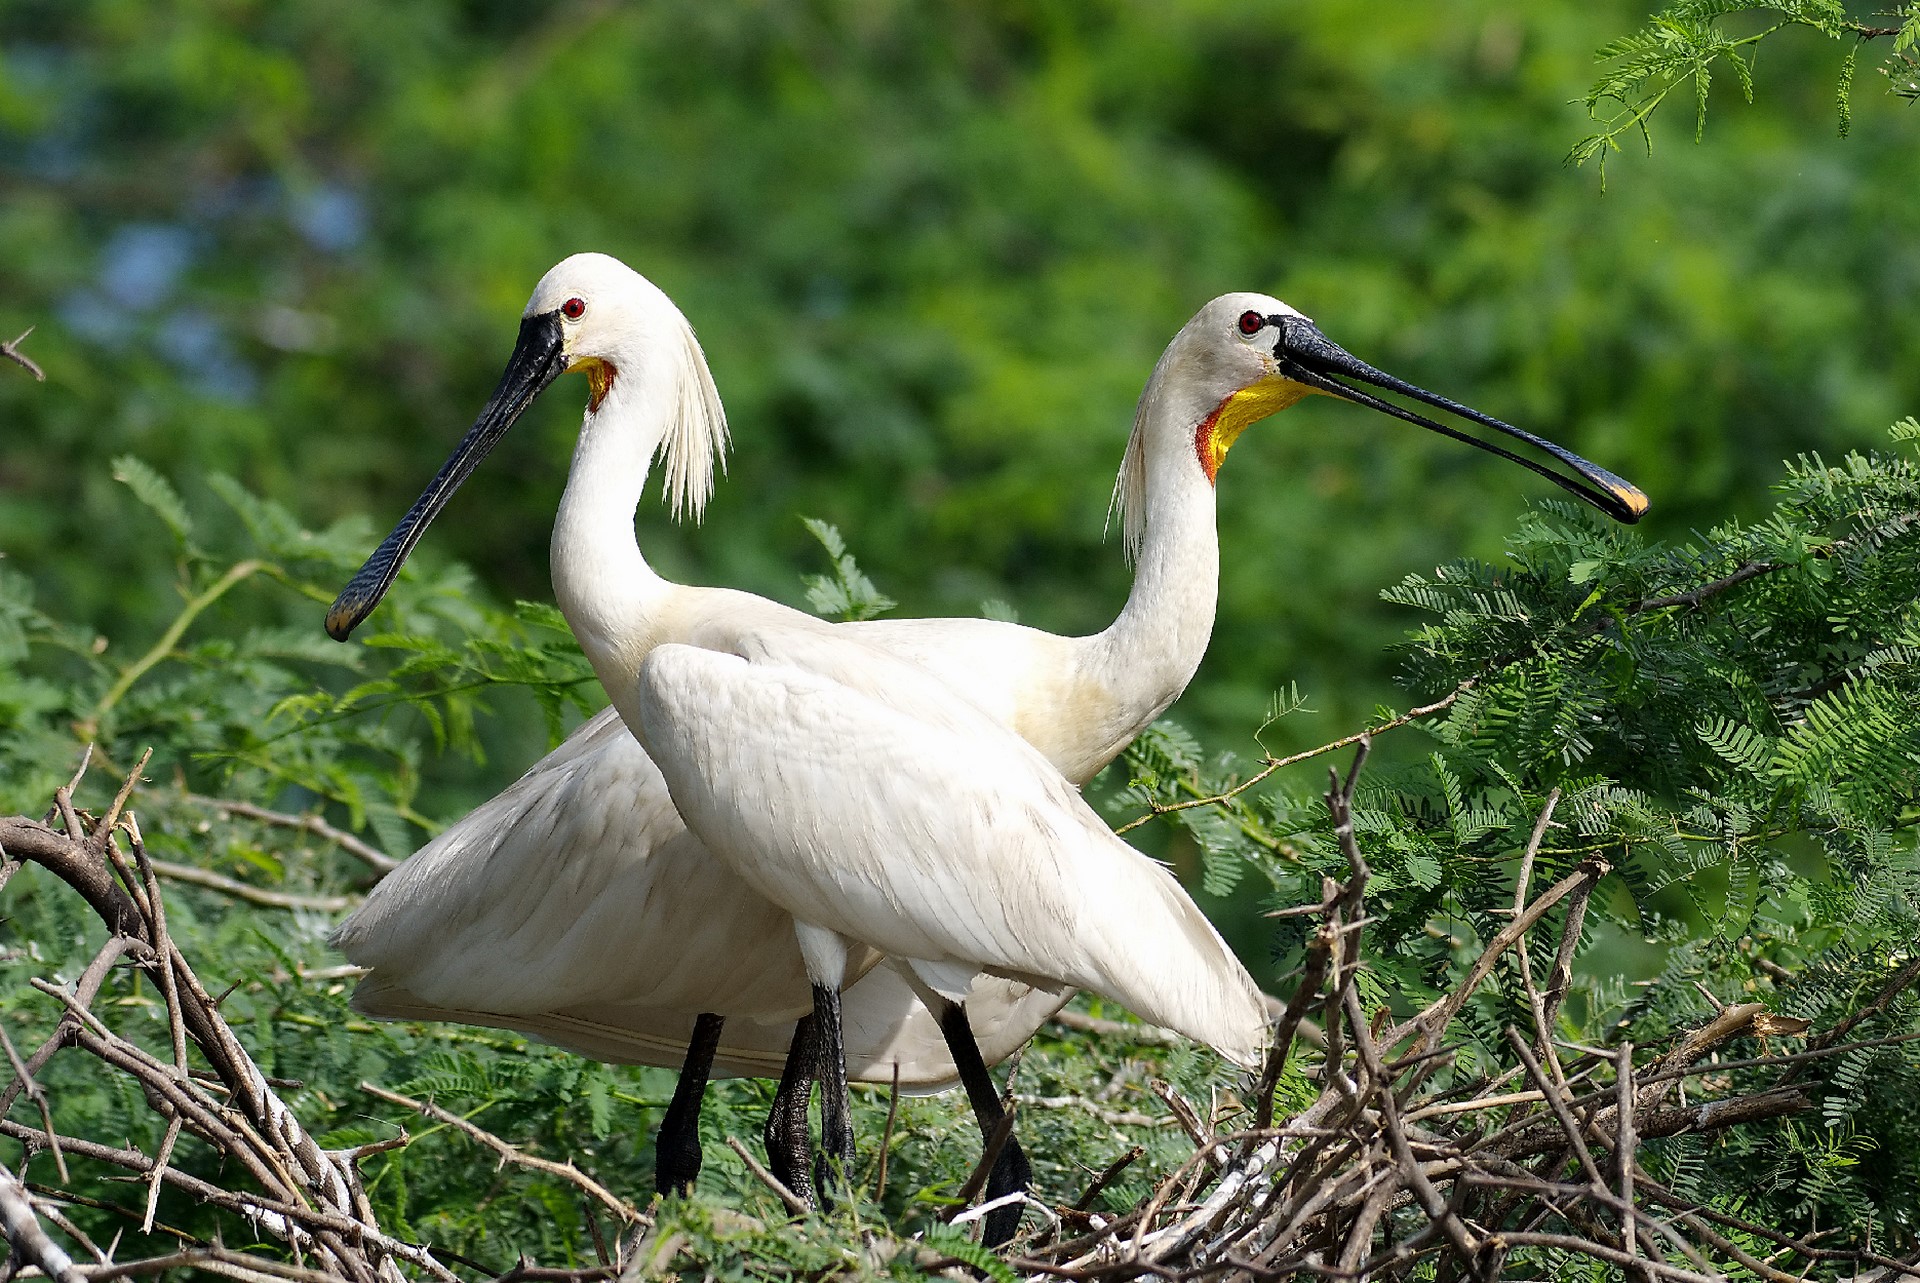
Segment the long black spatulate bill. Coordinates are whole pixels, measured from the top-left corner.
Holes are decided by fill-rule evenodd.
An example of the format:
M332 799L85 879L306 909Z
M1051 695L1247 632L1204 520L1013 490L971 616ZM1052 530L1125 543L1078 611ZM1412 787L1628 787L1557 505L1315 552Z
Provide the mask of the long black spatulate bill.
M1280 335L1273 353L1283 375L1316 389L1424 427L1508 459L1554 482L1615 520L1629 525L1647 513L1649 500L1637 487L1557 444L1372 367L1328 339L1314 324L1303 317L1274 315L1265 319ZM1509 450L1433 420L1341 381L1344 377L1400 394L1518 439L1553 456L1577 475L1569 476Z
M496 390L439 473L335 600L327 615L326 630L335 640L345 641L376 607L392 585L404 561L450 497L537 396L565 370L561 321L558 312L523 319L516 345Z

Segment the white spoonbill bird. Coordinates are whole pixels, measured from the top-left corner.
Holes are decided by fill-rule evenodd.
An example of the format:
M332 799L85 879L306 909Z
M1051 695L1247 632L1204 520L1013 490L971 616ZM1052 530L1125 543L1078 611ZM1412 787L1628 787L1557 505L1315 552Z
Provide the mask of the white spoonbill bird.
M608 713L593 720L513 787L438 838L382 884L337 936L348 956L373 968L355 1002L373 1015L457 1019L515 1027L603 1059L671 1064L686 1047L691 1067L661 1135L661 1185L699 1168L693 1121L707 1062L726 1072L768 1072L789 1026L735 1022L722 1044L720 1016L787 1017L806 1003L799 954L784 913L749 892L682 827L656 767ZM1217 558L1211 477L1244 426L1312 391L1326 391L1459 435L1335 380L1334 373L1367 380L1524 435L1373 371L1325 341L1304 317L1264 295L1228 295L1202 309L1168 348L1143 396L1116 496L1141 568L1125 612L1104 634L1073 640L983 620L883 621L841 628L927 667L1025 736L1075 779L1089 778L1178 694L1197 664L1213 619ZM662 453L675 506L697 510L725 432L710 380L683 319L657 291L610 259L581 255L548 275L529 310L514 364L468 441L338 604L329 628L341 637L370 610L428 520L497 435L562 367L585 367L592 383L591 405L555 544L555 578L609 650L607 615L578 563L615 575L641 566L630 525L649 457ZM897 974L879 969L846 994L853 1066L865 1078L933 1088L962 1075L976 1104L998 1109L978 1054L946 1054L940 1036L970 1043L968 1016L995 1061L1023 1041L1061 998L1000 979L977 981L967 1007L921 1012ZM1546 474L1620 519L1636 518L1645 502L1629 485L1543 442L1588 482ZM591 497L623 493L625 531L582 514ZM624 653L639 656L668 634L645 609L644 631ZM643 436L644 448L589 447L620 429ZM612 540L611 553L592 549L591 530Z

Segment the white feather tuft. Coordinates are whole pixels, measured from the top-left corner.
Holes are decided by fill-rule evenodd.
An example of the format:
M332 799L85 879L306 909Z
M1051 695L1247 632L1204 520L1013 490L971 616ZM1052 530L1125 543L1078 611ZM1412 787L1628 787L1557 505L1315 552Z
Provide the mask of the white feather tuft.
M682 376L671 383L679 389L676 403L672 407L656 454L663 476L663 499L668 503L673 519L699 521L713 489L715 465L723 472L729 439L725 413L705 357L692 328L681 315L681 348L675 355L682 368Z
M1169 379L1163 376L1170 368L1181 336L1177 336L1160 357L1137 405L1135 418L1111 499L1107 524L1109 529L1117 516L1122 523L1125 555L1129 564L1136 562L1145 537L1147 476L1146 443L1149 423L1157 417L1159 404L1165 394Z
M1124 554L1129 565L1135 562L1144 539L1146 471L1141 421L1137 418L1125 450L1110 502L1107 524L1109 530L1117 517L1122 526Z

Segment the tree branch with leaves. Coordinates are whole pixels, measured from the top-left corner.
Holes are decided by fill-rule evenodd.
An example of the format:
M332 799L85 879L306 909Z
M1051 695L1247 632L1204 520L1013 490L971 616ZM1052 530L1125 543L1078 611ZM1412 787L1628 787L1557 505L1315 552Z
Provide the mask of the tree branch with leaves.
M1893 6L1894 26L1853 17L1842 0L1677 0L1650 18L1646 27L1603 46L1595 56L1609 65L1584 98L1585 109L1600 128L1575 144L1567 158L1573 164L1596 161L1604 180L1607 158L1621 149L1621 138L1635 134L1651 150L1650 120L1674 93L1691 94L1695 109L1695 142L1704 136L1709 96L1717 71L1731 72L1745 101L1754 101L1758 47L1789 30L1807 30L1845 47L1836 75L1835 104L1840 135L1848 135L1853 118L1852 94L1860 49L1874 41L1891 41L1880 72L1888 78L1890 92L1909 101L1920 101L1920 7L1911 1ZM1741 34L1731 29L1738 24L1752 28Z

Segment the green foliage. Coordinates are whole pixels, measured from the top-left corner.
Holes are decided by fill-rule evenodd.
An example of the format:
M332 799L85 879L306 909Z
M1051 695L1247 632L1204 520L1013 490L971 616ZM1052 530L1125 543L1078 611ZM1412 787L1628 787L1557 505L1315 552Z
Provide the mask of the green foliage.
M149 543L170 556L176 606L149 644L132 652L94 627L63 621L38 606L26 579L0 570L0 736L0 806L37 812L85 744L93 742L105 762L125 769L145 746L157 748L151 771L189 793L213 792L266 804L339 804L353 828L371 827L382 847L404 855L434 823L414 810L427 732L433 747L484 760L477 721L504 692L532 698L557 743L568 720L598 708L595 679L555 610L525 603L509 614L485 605L465 568L411 563L364 645L340 646L316 627L325 603L371 544L365 521L345 521L318 533L307 529L285 508L217 475L207 488L218 501L197 514L163 475L130 455L115 461L114 474L148 512ZM143 522L129 504L123 522Z
M1897 425L1898 453L1852 454L1833 464L1808 456L1789 466L1775 509L1759 521L1722 523L1686 545L1659 544L1556 501L1527 516L1500 564L1462 560L1407 579L1384 595L1427 616L1404 649L1407 685L1422 701L1453 697L1419 724L1435 746L1424 757L1370 772L1361 785L1354 825L1374 870L1368 965L1394 1003L1415 1003L1451 986L1471 941L1491 939L1512 906L1514 857L1554 790L1558 801L1532 877L1539 889L1592 857L1613 868L1595 901L1607 925L1589 929L1581 1008L1564 1027L1573 1041L1655 1043L1712 1015L1707 1003L1766 999L1776 1011L1828 1026L1856 1007L1909 958L1920 915L1920 551L1920 422ZM1903 1046L1851 1053L1820 1085L1824 1125L1661 1142L1664 1158L1698 1196L1774 1226L1830 1226L1853 1243L1911 1242L1920 1220L1912 1195L1920 1168L1920 1059ZM1261 793L1241 787L1238 763L1204 764L1192 738L1163 722L1128 751L1134 798L1157 810L1232 792L1223 803L1169 813L1199 851L1209 890L1258 875L1274 908L1312 902L1340 862L1312 781ZM1624 988L1600 937L1648 940L1665 955L1653 984ZM1908 1033L1920 1024L1920 1001L1909 992L1852 1031L1861 1038ZM1504 994L1477 999L1465 1017L1490 1040L1521 997L1511 971ZM1289 966L1302 941L1282 933L1279 965Z
M1672 92L1683 88L1691 92L1695 106L1694 138L1697 143L1704 135L1709 96L1717 66L1732 72L1745 102L1753 104L1758 45L1788 28L1805 28L1848 46L1838 69L1835 102L1840 135L1850 134L1853 118L1852 88L1860 44L1876 38L1894 38L1883 71L1897 97L1920 98L1911 78L1920 67L1911 55L1920 37L1920 4L1904 3L1894 9L1899 26L1873 25L1852 17L1842 0L1676 0L1650 18L1645 28L1602 46L1596 57L1610 64L1584 97L1586 109L1602 129L1578 141L1567 158L1577 165L1597 159L1604 182L1607 154L1620 149L1620 136L1637 132L1651 151L1650 118ZM1735 36L1728 25L1753 27L1747 34Z
M832 565L832 575L810 575L802 577L808 603L817 614L840 621L870 620L894 608L897 603L877 590L870 579L860 570L838 529L829 523L806 516L801 521L827 553Z
M153 854L308 901L282 913L257 909L192 884L167 884L168 927L215 993L233 986L220 1007L266 1073L302 1083L285 1096L323 1145L345 1148L413 1131L412 1144L364 1162L369 1195L384 1226L504 1271L521 1252L550 1266L591 1264L595 1229L570 1184L512 1168L502 1177L489 1153L359 1092L363 1080L432 1100L542 1156L569 1156L621 1194L644 1204L652 1183L652 1137L672 1092L670 1071L603 1066L493 1030L368 1022L350 1014L325 936L339 912L320 903L364 888L367 869L324 835L216 806L207 795L324 814L402 856L438 825L412 806L424 762L483 753L493 713L553 720L591 709L592 676L551 607L490 607L463 568L413 559L360 644L338 646L319 631L324 605L372 541L364 522L309 532L283 508L224 480L209 488L221 501L202 511L153 468L123 458L130 521L145 506L158 518L151 551L172 561L182 607L151 622L154 638L109 639L44 611L24 577L0 571L0 806L40 813L91 735L98 747L77 804L100 813L114 781L149 746L155 753L133 805ZM661 1208L663 1235L687 1234L686 1258L722 1272L798 1278L828 1270L911 1278L945 1257L1004 1272L960 1232L939 1224L976 1159L977 1129L960 1096L902 1100L890 1151L886 1196L795 1227L725 1145L726 1136L758 1138L773 1084L735 1081L711 1089L702 1122L707 1161L695 1199ZM1184 1048L1161 1052L1041 1037L1021 1059L1022 1128L1045 1186L1068 1193L1137 1142L1160 1170L1186 1157L1178 1133L1139 1122L1157 1105L1148 1084L1167 1080L1196 1100L1229 1086L1218 1060ZM100 941L100 924L68 889L31 867L11 878L0 945L0 1018L16 1044L29 1047L51 1032L60 1009L27 978L72 975ZM61 1131L157 1148L165 1125L141 1095L86 1057L63 1053L42 1074ZM165 1001L137 971L116 971L98 1008L127 1036L166 1054ZM162 1230L253 1243L246 1223L166 1190L158 1208ZM837 599L876 609L883 601L832 528L811 522L832 559ZM889 1107L885 1091L860 1087L854 1098L864 1161L872 1163ZM123 1233L126 1253L142 1250L121 1214L74 1209L103 1242ZM79 1192L117 1206L131 1201L126 1188L77 1163ZM218 1159L189 1138L174 1155L180 1169L223 1180ZM237 592L258 596L237 618L219 608ZM28 1164L28 1178L53 1180L44 1151ZM900 1237L862 1246L861 1235L882 1224ZM1125 1184L1104 1195L1107 1211L1125 1207ZM245 621L264 612L278 621L265 629Z
M799 512L856 532L864 566L914 616L965 614L996 598L1051 632L1095 632L1119 609L1128 571L1101 524L1138 393L1163 345L1204 300L1227 289L1275 292L1372 363L1560 440L1640 484L1669 538L1751 504L1777 460L1808 449L1840 454L1920 398L1920 327L1901 287L1920 236L1920 117L1878 94L1858 94L1854 142L1838 150L1804 119L1826 110L1840 49L1821 37L1771 40L1758 105L1729 117L1711 149L1666 148L1605 200L1560 165L1596 46L1646 20L1636 2L1275 5L1111 0L1058 9L903 0L506 7L453 0L288 0L271 6L15 0L0 12L0 336L27 328L48 383L0 365L0 550L64 616L128 637L177 600L148 554L155 524L127 522L109 462L135 453L205 513L205 472L224 471L319 529L350 513L387 523L405 509L492 388L532 282L561 255L590 247L622 255L684 306L712 360L738 447L701 529L678 529L644 509L648 553L672 576L802 601L792 570L813 554ZM1217 643L1181 714L1209 746L1243 735L1265 693L1294 679L1319 694L1273 741L1302 749L1353 727L1393 691L1389 650L1400 624L1373 591L1451 549L1491 555L1537 483L1439 440L1316 397L1246 435L1219 482L1224 558ZM474 567L497 601L548 600L546 536L584 390L569 378L546 394L435 528L433 550ZM543 740L540 718L494 729L488 767L422 778L420 809L443 814L505 785ZM226 612L275 616L252 590L225 598Z
M676 576L788 596L810 546L792 514L827 513L914 615L1015 601L1037 626L1084 633L1111 618L1126 575L1099 522L1135 396L1160 347L1204 298L1226 289L1271 289L1382 366L1564 439L1655 494L1654 543L1610 534L1552 506L1526 518L1510 564L1489 565L1527 482L1318 398L1248 436L1221 481L1222 610L1203 679L1132 760L1136 801L1193 804L1243 785L1252 771L1213 746L1254 726L1266 692L1292 680L1317 694L1260 739L1278 757L1393 716L1388 649L1410 607L1432 617L1406 658L1415 699L1471 686L1420 732L1388 731L1357 816L1382 891L1368 993L1400 1004L1442 985L1464 950L1500 926L1514 853L1552 786L1564 792L1537 878L1597 852L1615 864L1565 1020L1574 1036L1656 1038L1703 1014L1696 982L1812 1017L1855 1009L1912 938L1912 627L1900 460L1824 464L1920 393L1920 330L1905 290L1920 229L1912 113L1851 88L1857 45L1831 4L1677 5L1626 44L1591 105L1608 139L1645 126L1667 93L1750 87L1762 35L1769 93L1716 127L1735 145L1649 158L1650 180L1600 200L1556 165L1590 50L1645 16L1634 6L1100 4L1071 11L914 4L556 6L532 16L466 3L225 6L23 1L0 14L0 315L50 370L43 386L1 362L0 802L37 813L90 737L101 751L80 803L104 809L107 773L156 748L140 816L158 853L295 895L350 894L368 874L332 842L204 806L215 793L358 825L394 855L505 782L598 693L547 612L495 602L545 595L545 537L573 412L536 410L402 579L371 647L323 642L316 619L374 534L359 512L399 512L489 389L528 285L561 253L605 247L660 280L701 327L740 448L701 532L650 526L648 548ZM622 1193L645 1190L664 1074L597 1068L504 1036L348 1019L316 909L271 916L183 886L175 926L266 1063L308 1082L294 1104L333 1139L386 1135L401 1119L356 1095L361 1077L419 1084L545 1155L578 1154ZM1662 1142L1661 1169L1683 1187L1799 1224L1872 1226L1876 1245L1911 1241L1916 1085L1909 1055L1855 1052L1821 1085L1821 1124ZM547 1263L592 1259L572 1192L491 1162L417 1120L414 1146L370 1165L383 1216L504 1268L521 1246ZM1283 990L1298 920L1245 921L1250 905L1295 905L1336 862L1314 781L1174 811L1168 852L1242 916L1234 936ZM1084 1100L1133 1109L1151 1072L1206 1095L1211 1062L1043 1039L1022 1068L1021 1091L1081 1102L1022 1114L1045 1191L1064 1198L1136 1138L1150 1153L1104 1202L1119 1211L1186 1150L1174 1134L1107 1123ZM847 1260L853 1220L788 1231L718 1138L758 1131L759 1087L717 1092L700 1199L671 1212L715 1275L817 1273ZM76 966L93 925L29 869L9 886L0 1014L21 1042L52 1021L27 972ZM953 1101L906 1102L881 1213L919 1228L964 1176L973 1127ZM53 1074L65 1124L155 1145L154 1118L122 1087ZM829 613L881 609L868 579L830 543ZM1634 608L1758 561L1778 566L1689 607ZM1920 13L1906 4L1884 70L1909 93ZM1837 98L1854 142L1838 152L1800 125ZM1778 458L1806 452L1773 516L1753 499ZM117 977L115 1018L152 1022L155 994ZM1372 598L1443 547L1482 555ZM250 1231L167 1200L162 1221ZM1490 1038L1515 989L1467 1013ZM1878 1013L1862 1032L1911 1029L1906 1003ZM861 1095L860 1135L878 1137L884 1103ZM1316 1090L1291 1068L1282 1103Z
M1410 690L1440 707L1420 718L1379 710L1379 735L1406 739L1417 720L1431 744L1364 776L1354 824L1375 871L1361 991L1368 1005L1403 1008L1448 987L1511 905L1513 854L1557 788L1556 822L1537 854L1535 887L1589 858L1609 862L1562 1030L1571 1039L1654 1045L1710 1015L1707 1003L1764 996L1777 1012L1829 1026L1868 1003L1918 931L1920 792L1920 422L1897 427L1898 453L1796 461L1770 514L1667 546L1550 503L1524 520L1500 565L1462 560L1404 580L1387 597L1428 617L1403 650ZM369 541L365 530L303 531L284 509L223 481L220 507L198 511L153 471L123 462L130 498L161 514L184 603L130 663L37 608L18 578L0 579L0 703L23 712L0 740L9 786L52 789L88 728L111 764L152 742L159 780L136 799L154 851L294 895L339 895L365 872L325 838L208 807L198 790L328 808L401 854L430 823L409 802L425 757L483 750L488 698L531 691L527 715L579 710L591 683L547 608L491 609L457 568L410 567L367 647L305 644L331 587ZM345 985L327 978L326 914L304 907L268 923L205 889L173 887L168 921L215 985L237 984L223 1007L267 1072L305 1083L290 1100L330 1146L376 1140L407 1120L358 1096L370 1079L434 1100L541 1154L570 1155L624 1194L650 1187L650 1135L672 1085L667 1072L602 1067L489 1031L365 1023L342 1015ZM902 1102L883 1195L791 1230L722 1139L757 1132L771 1086L739 1082L714 1091L703 1124L709 1159L697 1199L662 1210L690 1262L713 1271L799 1278L827 1271L907 1276L941 1256L995 1270L937 1220L970 1170L976 1130L957 1098ZM1917 1228L1910 1192L1920 1177L1920 1063L1903 1044L1851 1051L1815 1080L1820 1121L1658 1141L1652 1162L1689 1195L1787 1229L1840 1225L1851 1242L1909 1243ZM1215 755L1171 722L1159 724L1130 751L1128 796L1166 815L1216 895L1259 885L1273 908L1311 902L1340 861L1315 784ZM1198 1100L1231 1084L1216 1058L1179 1048L1134 1064L1112 1045L1042 1037L1018 1069L1023 1129L1044 1192L1063 1200L1133 1143L1148 1157L1103 1197L1119 1211L1187 1153L1179 1133L1148 1125L1153 1076ZM473 1196L501 1179L460 1137L428 1128L410 1147L368 1160L369 1189L383 1222L479 1261L590 1262L594 1230L565 1183L515 1171L509 1208ZM21 978L81 957L97 929L74 898L27 873L11 883L1 1013L20 1042L44 1035L56 1013ZM66 1057L45 1076L67 1130L156 1144L158 1121L137 1095ZM1463 1013L1471 1039L1452 1073L1471 1078L1520 997L1510 968ZM107 1009L150 1036L164 1007L130 975L114 980ZM1920 1023L1920 1000L1907 993L1867 1014L1850 1037L1903 1035ZM877 599L842 540L822 527L838 602ZM290 611L280 630L220 621L220 602L253 591ZM1274 959L1262 978L1280 990L1302 943L1291 917L1261 931ZM161 1221L200 1235L237 1232L215 1213L167 1196ZM1631 984L1606 942L1639 939L1658 950L1652 984ZM885 1092L857 1093L860 1135L882 1134ZM1280 1083L1281 1101L1302 1102L1318 1089L1296 1069ZM1273 701L1263 733L1305 704L1292 687ZM213 538L224 511L235 547Z

